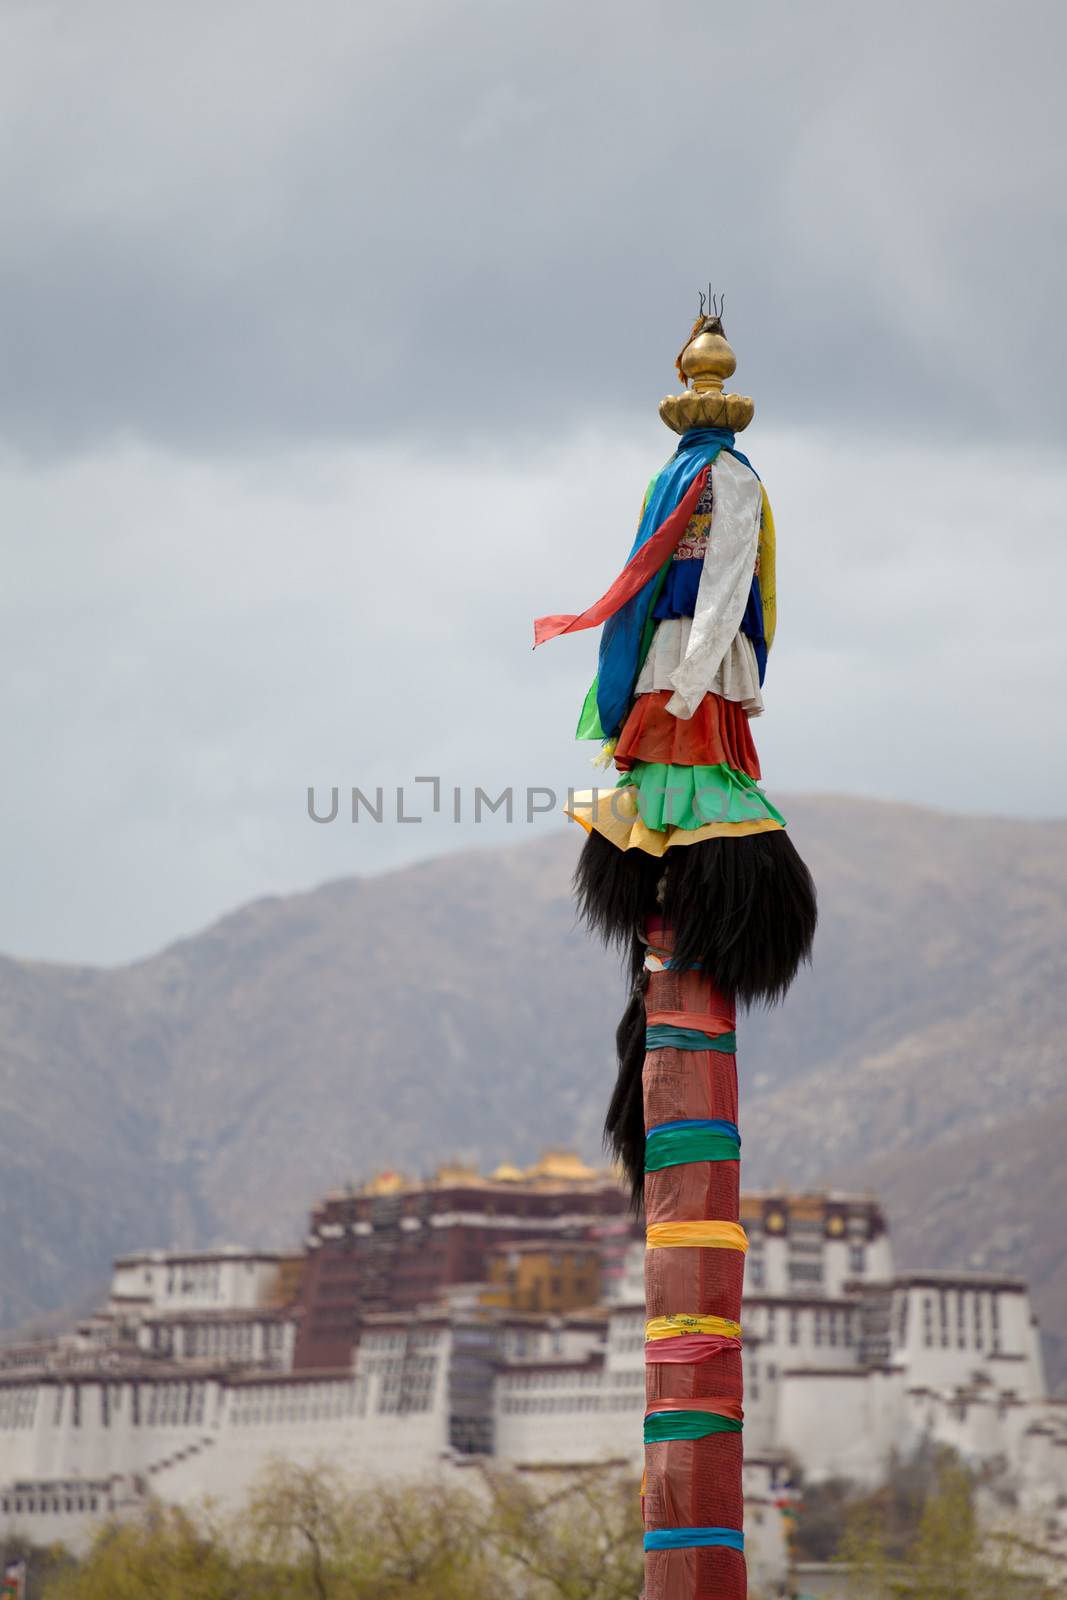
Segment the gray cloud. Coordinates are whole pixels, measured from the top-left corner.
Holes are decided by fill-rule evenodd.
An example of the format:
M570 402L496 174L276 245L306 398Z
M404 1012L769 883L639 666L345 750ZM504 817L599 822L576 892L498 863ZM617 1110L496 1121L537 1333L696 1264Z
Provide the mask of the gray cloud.
M104 0L90 8L24 3L4 15L2 199L6 234L0 280L8 336L0 374L0 432L17 448L60 453L128 434L197 453L328 438L407 435L427 449L522 428L551 436L587 418L634 415L672 385L671 360L703 277L728 290L728 325L742 360L738 378L770 423L808 422L930 436L1058 434L1064 424L1056 293L1064 238L1062 12L1048 4L891 7L673 4L408 3L386 8L323 0L311 10L278 0L147 8L133 0Z
M1059 286L1064 207L1061 12L1046 5L759 6L425 2L373 8L343 0L192 0L184 6L11 0L0 20L0 296L5 324L0 376L0 714L8 775L0 949L74 959L129 958L249 897L494 837L494 827L315 828L303 814L306 785L396 785L425 770L462 786L590 783L588 752L569 737L596 648L588 636L530 653L530 618L594 598L622 563L642 486L671 445L656 415L700 280L714 274L758 420L745 444L768 483L780 522L782 625L757 738L770 794L820 787L1014 815L1063 812L1067 794L1058 692L1067 662L1055 601L1065 584Z
M510 463L503 455L431 460L391 445L286 454L271 461L203 463L134 448L0 475L5 520L26 542L0 593L0 724L5 728L5 893L0 902L0 949L75 959L131 958L246 899L457 847L529 836L524 824L314 825L305 816L306 785L391 789L427 772L461 787L468 817L474 786L592 785L591 747L572 741L577 711L594 666L596 641L590 633L530 651L533 614L580 607L601 592L624 558L643 484L670 442L656 417L624 436L593 434ZM835 436L766 430L751 444L779 520L781 621L756 736L769 794L816 788L1010 815L1063 813L1067 789L1060 694L1067 658L1056 602L1063 585L1063 467L1021 452L943 451L873 444L844 456ZM1023 555L1014 528L1028 529Z

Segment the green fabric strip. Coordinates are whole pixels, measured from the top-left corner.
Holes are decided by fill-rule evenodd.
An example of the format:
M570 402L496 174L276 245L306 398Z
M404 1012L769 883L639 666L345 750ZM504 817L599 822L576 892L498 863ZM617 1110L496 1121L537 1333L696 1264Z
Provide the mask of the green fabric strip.
M646 1050L672 1048L691 1051L712 1051L729 1054L736 1054L736 1032L725 1033L714 1037L695 1029L685 1029L666 1024L653 1024L646 1029Z
M744 1427L740 1421L703 1411L656 1412L646 1417L644 1424L644 1440L645 1444L674 1440L694 1440L721 1433L741 1433Z
M668 1167L692 1162L713 1161L734 1161L740 1159L740 1142L728 1136L703 1130L679 1129L658 1134L646 1142L645 1171L656 1171Z
M637 762L630 771L620 776L619 787L636 786L639 816L649 829L662 832L671 827L694 829L716 822L732 823L771 820L783 825L786 820L749 776L723 763L710 766L687 766Z
M577 740L594 739L603 741L605 736L598 710L597 698L599 683L599 673L593 680L582 707L575 736ZM671 567L673 556L660 569L652 594L639 645L636 678L640 675L652 641L657 623L653 615L654 608Z
M593 739L603 741L604 735L597 704L597 695L599 680L599 674L594 679L584 701L574 737L579 740Z

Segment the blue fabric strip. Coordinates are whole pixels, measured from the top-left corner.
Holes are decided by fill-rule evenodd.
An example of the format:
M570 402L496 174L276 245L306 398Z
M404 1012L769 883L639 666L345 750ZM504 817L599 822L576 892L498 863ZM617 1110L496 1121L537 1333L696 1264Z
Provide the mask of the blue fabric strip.
M680 1549L707 1546L722 1546L740 1551L744 1550L744 1533L739 1530L715 1527L695 1527L670 1529L650 1530L644 1534L644 1551L671 1549Z
M752 641L759 671L759 681L762 687L765 680L768 652L765 637L761 590L758 577L753 576L749 597L741 624L740 631L747 635Z
M648 1130L646 1138L651 1139L657 1135L682 1129L718 1133L735 1139L740 1143L739 1127L733 1122L723 1119L683 1119L656 1125Z
M702 559L690 558L683 560L672 560L664 585L653 608L653 617L658 620L693 616L704 563Z

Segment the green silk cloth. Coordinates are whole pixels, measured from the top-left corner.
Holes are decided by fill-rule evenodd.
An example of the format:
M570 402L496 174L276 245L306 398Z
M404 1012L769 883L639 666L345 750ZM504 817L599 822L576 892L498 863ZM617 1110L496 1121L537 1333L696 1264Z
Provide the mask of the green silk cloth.
M690 1162L713 1161L732 1161L740 1159L740 1142L730 1136L702 1129L679 1128L666 1131L648 1139L646 1146L645 1171L653 1171Z
M680 1411L655 1413L646 1417L644 1424L644 1443L650 1443L674 1440L695 1440L721 1433L741 1433L743 1428L741 1421L720 1416L714 1413L698 1411Z
M724 763L711 766L687 766L659 763L636 762L631 770L620 777L618 787L636 787L638 813L645 826L654 831L664 831L669 828L696 829L711 823L738 823L768 820L784 826L785 820L752 778Z

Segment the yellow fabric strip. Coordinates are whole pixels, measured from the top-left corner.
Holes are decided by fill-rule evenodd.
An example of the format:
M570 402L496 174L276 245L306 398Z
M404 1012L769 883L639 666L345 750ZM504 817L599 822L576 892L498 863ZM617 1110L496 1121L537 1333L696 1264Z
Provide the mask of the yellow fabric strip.
M748 1243L744 1229L737 1223L717 1221L701 1220L653 1224L647 1228L646 1243L649 1249L673 1247L697 1247L726 1248L747 1251Z
M762 832L779 830L781 824L766 817L737 823L713 822L696 829L670 828L662 832L649 829L636 813L635 791L628 789L599 790L575 793L573 809L568 807L565 812L588 832L597 831L622 850L638 848L653 856L662 856L668 848L690 845L715 837L741 837Z
M777 616L776 599L776 537L773 517L767 493L761 484L762 502L761 522L758 545L759 573L759 583L764 625L764 637L769 652L774 640Z
M646 1324L645 1337L647 1342L692 1334L709 1334L736 1338L741 1336L741 1326L739 1322L712 1315L686 1314L682 1313L650 1319Z

